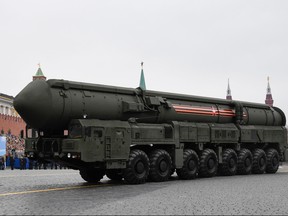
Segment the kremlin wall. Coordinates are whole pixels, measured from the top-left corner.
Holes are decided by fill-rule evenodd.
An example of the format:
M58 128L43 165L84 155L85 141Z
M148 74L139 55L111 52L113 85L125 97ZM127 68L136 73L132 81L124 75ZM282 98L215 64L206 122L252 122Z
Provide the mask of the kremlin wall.
M1 129L0 127L1 133L2 134L12 134L16 136L20 136L22 129L24 132L26 124L25 123L21 117L9 115L4 114L0 114L0 123Z

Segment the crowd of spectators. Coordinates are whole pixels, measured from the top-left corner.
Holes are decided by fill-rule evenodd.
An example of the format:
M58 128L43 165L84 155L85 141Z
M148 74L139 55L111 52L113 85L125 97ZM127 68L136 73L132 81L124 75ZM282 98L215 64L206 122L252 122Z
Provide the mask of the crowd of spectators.
M17 159L22 159L24 155L25 147L25 141L24 139L14 135L9 132L6 134L4 134L1 130L1 136L4 136L6 139L6 154L1 156L2 163L0 165L5 168L8 160L12 170L13 168L14 170L14 161Z
M28 159L25 155L25 139L21 138L18 136L13 135L10 133L6 134L2 133L0 136L2 136L6 137L6 155L0 156L0 169L4 169L6 168L6 164L9 160L9 164L12 170L14 169L14 165L15 161L19 160L20 169L49 169L66 169L66 167L54 162L46 163L48 162L33 160L28 160Z
M24 155L25 146L25 142L23 138L21 138L18 136L13 135L8 133L9 134L4 135L6 138L6 148L7 156L11 156L13 150L14 152L15 150L15 155L13 156L19 157L23 155Z

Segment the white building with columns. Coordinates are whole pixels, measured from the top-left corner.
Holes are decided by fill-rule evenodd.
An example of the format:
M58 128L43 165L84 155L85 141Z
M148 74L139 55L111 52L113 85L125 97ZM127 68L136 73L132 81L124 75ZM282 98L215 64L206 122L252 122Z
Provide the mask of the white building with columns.
M5 115L13 116L17 116L17 117L19 116L15 109L14 109L13 105L13 101L14 97L12 96L11 96L4 94L0 93L0 114Z

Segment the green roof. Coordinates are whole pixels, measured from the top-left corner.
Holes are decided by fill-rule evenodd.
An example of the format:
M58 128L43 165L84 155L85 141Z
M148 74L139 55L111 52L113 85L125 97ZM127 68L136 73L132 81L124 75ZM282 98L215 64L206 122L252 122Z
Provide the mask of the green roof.
M40 67L39 67L37 71L35 76L44 76L44 75Z
M144 90L146 90L146 86L145 82L144 73L143 69L141 70L140 83L140 88Z

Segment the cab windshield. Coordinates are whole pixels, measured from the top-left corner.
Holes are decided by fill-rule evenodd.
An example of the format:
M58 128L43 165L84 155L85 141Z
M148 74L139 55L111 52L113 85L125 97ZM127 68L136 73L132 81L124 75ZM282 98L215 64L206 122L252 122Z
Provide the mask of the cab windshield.
M74 125L70 125L69 130L69 137L72 138L81 138L82 136L82 126L79 124L72 124Z

